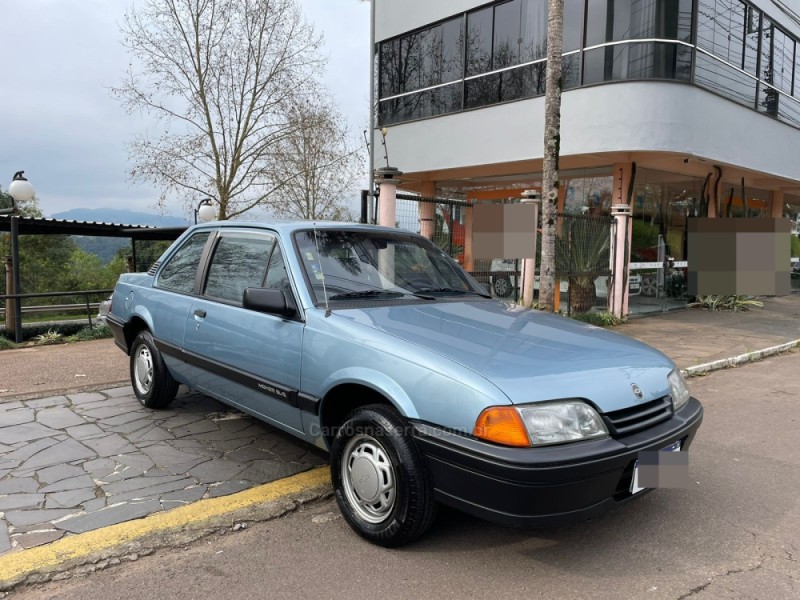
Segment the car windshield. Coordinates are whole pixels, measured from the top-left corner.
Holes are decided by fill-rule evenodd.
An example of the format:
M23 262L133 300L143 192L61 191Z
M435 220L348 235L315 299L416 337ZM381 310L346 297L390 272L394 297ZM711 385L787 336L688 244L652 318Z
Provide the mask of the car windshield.
M478 284L450 257L425 240L408 234L396 234L379 231L350 231L319 229L299 232L295 234L299 255L317 302L333 301L378 300L412 297L431 299L448 296L485 295Z

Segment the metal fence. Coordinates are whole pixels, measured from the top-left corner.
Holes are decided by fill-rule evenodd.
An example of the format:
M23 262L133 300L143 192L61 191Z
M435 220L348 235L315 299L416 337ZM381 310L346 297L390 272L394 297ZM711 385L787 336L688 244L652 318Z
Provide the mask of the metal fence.
M557 297L559 311L569 314L589 312L593 310L606 310L608 303L608 290L613 288L611 245L613 219L607 216L557 214L555 260L557 285L559 290ZM516 302L521 302L521 276L522 258L475 259L472 273L480 282L489 284L494 296ZM534 299L538 298L539 280L539 270L541 263L541 214L537 238L536 261L537 268L534 284Z
M578 214L558 214L556 228L556 274L559 290L558 298L560 311L568 314L607 309L609 290L613 289L612 258L612 238L614 223L612 217ZM469 265L465 265L468 212L472 210L474 202L456 199L429 198L406 194L397 194L396 227L429 236L437 245L469 270L479 283L487 284L495 297L515 302L521 301L521 270L522 258L491 258L473 259ZM536 256L537 272L534 285L534 298L538 295L538 272L541 261L541 213L539 219ZM513 204L520 200L510 199L502 203Z
M417 233L422 233L431 239L436 245L463 265L466 236L466 225L467 211L471 210L472 202L456 199L432 198L420 197L407 194L397 194L396 208L397 227L403 229Z
M54 324L64 319L58 317L73 312L84 313L89 326L93 325L93 315L96 315L100 301L109 296L113 290L109 289L85 290L62 292L32 293L22 294L2 294L0 298L3 302L0 317L5 323L5 333L14 332L14 341L19 342L24 340L23 329L26 325L26 317L38 320L44 316ZM23 304L38 303L20 307L20 322L15 321L14 301ZM40 303L45 299L56 298L61 304L44 305Z
M614 223L612 217L577 214L559 214L557 224L556 247L556 277L561 282L560 287L562 295L566 294L566 314L589 312L593 309L607 309L609 290L613 289L611 242Z

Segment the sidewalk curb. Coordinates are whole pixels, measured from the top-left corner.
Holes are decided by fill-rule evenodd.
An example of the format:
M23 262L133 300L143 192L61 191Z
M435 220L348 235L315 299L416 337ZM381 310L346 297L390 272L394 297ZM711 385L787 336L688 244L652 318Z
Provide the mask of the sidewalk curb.
M152 514L146 517L63 538L47 545L7 553L0 557L0 597L18 585L66 579L73 575L81 575L151 554L158 548L185 544L242 521L257 522L273 519L304 504L328 496L331 492L328 467L321 467L231 495L203 500L167 511Z
M800 338L790 342L742 354L732 357L718 360L689 367L680 371L685 375L690 377L703 374L718 370L735 367L739 365L762 359L774 355L789 351L800 346Z

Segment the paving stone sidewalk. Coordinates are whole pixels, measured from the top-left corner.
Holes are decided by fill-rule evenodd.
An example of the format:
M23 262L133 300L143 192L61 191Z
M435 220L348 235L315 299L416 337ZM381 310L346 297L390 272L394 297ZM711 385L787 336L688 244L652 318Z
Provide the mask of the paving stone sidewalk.
M141 407L129 386L96 392L0 403L0 554L48 543L70 533L79 533L126 521L205 498L226 495L328 463L326 454L246 415L202 395L182 390L169 410L153 411Z

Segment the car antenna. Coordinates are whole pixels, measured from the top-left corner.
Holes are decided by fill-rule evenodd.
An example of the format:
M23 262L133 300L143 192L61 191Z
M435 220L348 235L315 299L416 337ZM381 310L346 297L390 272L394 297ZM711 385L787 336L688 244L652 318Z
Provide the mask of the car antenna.
M319 264L320 272L322 276L322 282L323 292L325 299L325 317L327 318L331 315L331 311L328 304L328 297L326 288L325 277L324 273L322 269L322 262L319 247L318 237L317 233L316 222L313 223L313 228L315 244Z

